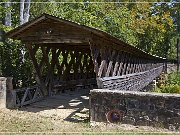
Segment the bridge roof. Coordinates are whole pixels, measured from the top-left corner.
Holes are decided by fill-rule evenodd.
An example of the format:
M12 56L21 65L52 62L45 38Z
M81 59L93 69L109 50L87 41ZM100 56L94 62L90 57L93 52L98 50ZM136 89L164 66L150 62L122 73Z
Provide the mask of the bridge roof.
M6 33L6 36L10 38L20 40L24 43L27 44L31 43L32 44L44 44L57 47L62 45L65 47L72 45L71 46L81 47L85 48L89 47L89 43L92 41L102 45L107 44L108 46L116 48L117 47L121 50L140 56L153 59L154 58L163 60L162 59L162 58L155 56L153 56L139 49L124 42L105 32L100 30L77 23L60 18L47 14L42 14L41 16L22 25ZM96 39L95 41L93 40Z

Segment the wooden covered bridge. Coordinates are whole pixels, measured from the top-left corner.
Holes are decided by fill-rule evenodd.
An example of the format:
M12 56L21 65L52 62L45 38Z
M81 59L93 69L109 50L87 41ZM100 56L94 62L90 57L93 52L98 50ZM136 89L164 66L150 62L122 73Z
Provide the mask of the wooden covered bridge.
M46 14L43 15L18 27L7 33L7 37L21 41L27 48L33 63L37 76L38 88L24 90L24 96L20 97L17 93L15 100L18 105L23 105L32 102L41 97L54 94L58 90L74 89L78 87L94 87L112 89L129 90L133 90L135 91L140 90L150 83L162 72L165 61L165 59L151 55L123 42L116 38L102 31L72 22ZM22 89L20 93L23 93Z

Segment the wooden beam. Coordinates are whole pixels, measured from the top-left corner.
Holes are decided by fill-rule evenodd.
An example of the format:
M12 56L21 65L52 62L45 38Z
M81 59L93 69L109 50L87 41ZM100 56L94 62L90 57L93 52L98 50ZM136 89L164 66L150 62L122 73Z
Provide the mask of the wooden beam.
M121 58L119 62L120 62L119 68L117 74L117 76L120 76L122 73L122 69L124 68L122 68L125 61L125 52L122 52L121 54Z
M32 61L37 75L37 81L40 86L42 93L44 96L47 96L48 92L47 94L47 89L43 80L42 77L39 67L39 66L35 57L35 52L34 52L31 44L26 44L26 46L28 50Z
M108 55L107 57L107 52L106 48L101 47L103 48L100 49L101 59L101 64L99 68L98 75L98 77L102 77L103 76L104 78L107 68L107 59Z
M96 74L96 76L98 76L99 66L98 61L98 57L100 53L100 49L94 45L92 41L89 41L90 45L91 54L94 65L94 71Z
M106 75L104 76L109 77L110 73L112 70L111 70L113 67L113 63L114 57L116 53L116 52L117 51L113 50L111 55L110 57L109 55L110 59L106 73Z
M118 69L119 65L120 53L118 53L116 58L116 62L114 68L112 76L116 76L117 74Z

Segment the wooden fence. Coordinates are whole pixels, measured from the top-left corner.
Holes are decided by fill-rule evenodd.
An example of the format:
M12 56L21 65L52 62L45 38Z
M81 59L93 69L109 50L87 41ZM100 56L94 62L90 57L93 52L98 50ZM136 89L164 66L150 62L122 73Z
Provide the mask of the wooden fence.
M19 107L35 102L43 99L44 98L40 89L38 85L28 88L16 89L15 88L12 92L14 104L14 107Z

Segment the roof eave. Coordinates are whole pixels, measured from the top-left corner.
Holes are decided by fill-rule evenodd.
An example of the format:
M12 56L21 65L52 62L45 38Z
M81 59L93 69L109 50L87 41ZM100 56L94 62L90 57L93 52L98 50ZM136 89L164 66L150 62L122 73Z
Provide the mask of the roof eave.
M47 18L45 14L43 14L43 15L37 18L32 20L25 23L10 31L5 34L5 37L9 38L16 39L16 36L14 35L16 35L26 29L26 28L31 26L41 21L46 19Z

